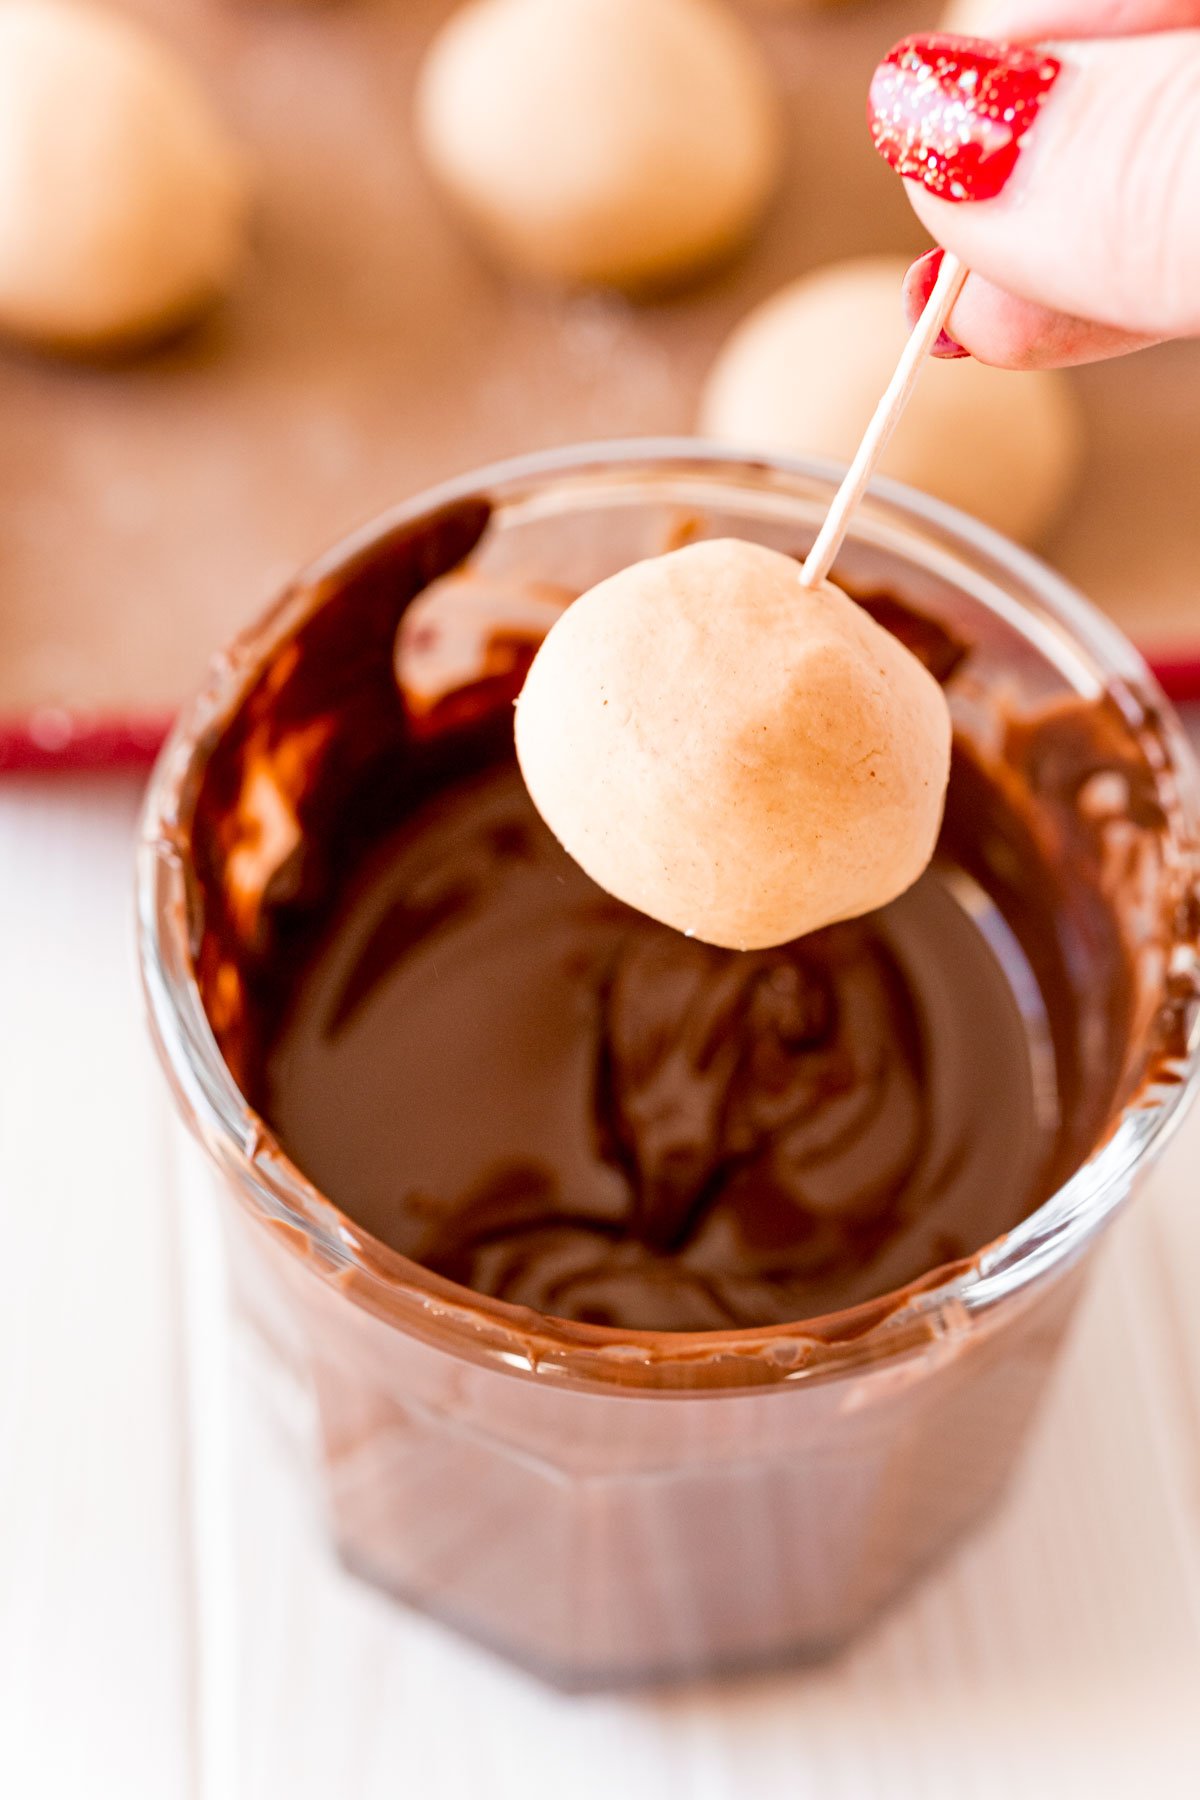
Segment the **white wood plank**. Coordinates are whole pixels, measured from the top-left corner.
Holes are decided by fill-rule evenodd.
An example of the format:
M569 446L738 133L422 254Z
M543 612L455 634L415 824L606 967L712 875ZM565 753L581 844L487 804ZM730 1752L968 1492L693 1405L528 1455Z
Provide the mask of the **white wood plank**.
M1021 1481L988 1528L836 1666L654 1696L566 1700L348 1579L334 1566L284 1443L254 1416L228 1315L206 1170L167 1119L163 1089L144 1042L130 956L129 847L135 797L125 783L8 784L0 793L0 1213L7 1259L0 1356L0 1787L22 1795L202 1795L204 1800L373 1800L415 1792L454 1800L483 1788L504 1800L556 1782L576 1800L823 1797L1118 1796L1150 1782L1163 1800L1200 1792L1200 1322L1192 1300L1200 1275L1200 1116L1195 1117L1113 1239ZM176 1354L186 1317L186 1381ZM182 1205L182 1251L171 1219Z
M0 1789L14 1796L173 1800L192 1791L191 1578L186 1547L173 1211L166 1185L167 1107L142 1027L133 969L131 843L137 786L127 780L6 781L0 788L0 1233L4 1262L0 1344Z

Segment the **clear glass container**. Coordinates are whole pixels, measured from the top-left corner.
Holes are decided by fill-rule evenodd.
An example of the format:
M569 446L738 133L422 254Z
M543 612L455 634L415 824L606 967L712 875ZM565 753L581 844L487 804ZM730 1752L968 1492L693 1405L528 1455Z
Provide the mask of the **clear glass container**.
M478 493L494 510L471 566L485 574L582 588L631 561L693 536L741 535L796 553L813 539L838 473L817 463L756 462L672 443L586 447L504 464L425 495L358 534L301 576L266 619L220 657L165 746L147 797L139 856L139 945L152 1029L183 1115L211 1157L238 1310L281 1411L312 1419L308 1458L342 1559L365 1577L566 1687L593 1687L830 1653L979 1519L1007 1482L1049 1377L1102 1229L1166 1139L1197 1082L1195 903L1200 787L1186 742L1142 661L1115 628L1039 562L957 512L882 482L861 506L836 574L854 589L884 588L971 639L975 680L955 701L959 725L986 736L991 695L1018 712L1063 695L1113 693L1154 722L1158 785L1172 818L1150 885L1176 894L1177 939L1143 956L1128 1065L1134 1078L1164 1004L1176 1007L1185 1041L1175 1068L1137 1091L1100 1148L1052 1198L967 1267L831 1318L755 1330L687 1334L626 1331L538 1317L446 1282L369 1237L302 1177L243 1099L206 1016L195 967L205 904L192 835L196 797L210 758L235 725L250 684L286 656L292 636L326 603L335 578L412 521Z

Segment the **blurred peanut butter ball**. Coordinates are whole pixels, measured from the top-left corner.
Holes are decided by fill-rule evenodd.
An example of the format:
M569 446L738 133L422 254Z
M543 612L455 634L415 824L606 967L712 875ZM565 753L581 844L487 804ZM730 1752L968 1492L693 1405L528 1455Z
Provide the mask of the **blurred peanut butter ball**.
M606 891L662 922L712 944L744 950L772 946L887 903L916 881L934 854L949 772L952 724L944 693L919 660L837 587L805 588L796 561L759 544L735 539L706 541L627 567L575 600L553 624L533 662L517 705L515 734L519 764L534 805L570 855Z
M997 24L998 18L1002 19L1004 9L1003 0L949 0L937 28L949 33L971 36L996 37L1001 34L1002 27Z
M243 246L247 195L241 156L192 75L178 58L133 22L74 0L4 0L0 5L0 332L78 354L160 337L226 291Z
M703 391L698 426L703 435L742 448L850 459L892 373L907 335L900 297L906 259L878 256L831 265L788 285L745 318L720 351ZM1035 542L1054 521L1076 478L1082 454L1083 428L1069 380L1059 371L1011 372L964 359L926 363L909 406L882 458L879 471L951 503L1015 538Z
M764 207L778 174L781 142L779 117L765 64L745 25L718 0L469 0L447 22L427 56L418 87L416 128L429 168L493 255L523 275L571 284L653 287L716 259L744 237Z

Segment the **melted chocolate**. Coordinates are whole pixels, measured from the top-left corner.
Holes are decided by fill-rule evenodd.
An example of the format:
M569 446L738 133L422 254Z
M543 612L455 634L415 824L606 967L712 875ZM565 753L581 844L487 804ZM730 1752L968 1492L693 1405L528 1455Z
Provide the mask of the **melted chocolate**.
M772 951L739 956L690 941L605 897L560 850L533 812L512 762L510 706L531 652L527 642L497 634L487 643L481 677L430 707L404 707L393 683L392 641L402 612L423 585L463 560L487 525L475 502L388 541L340 576L217 735L196 812L193 852L205 902L197 962L206 1005L229 1065L293 1159L350 1218L400 1252L464 1286L563 1318L630 1328L680 1330L769 1325L828 1313L903 1287L970 1256L1028 1214L1091 1152L1140 1072L1129 1067L1139 990L1120 897L1158 879L1163 804L1140 722L1115 697L1062 703L1012 727L988 756L958 738L938 862L911 892L881 912ZM866 603L946 680L957 678L966 647L888 595Z
M999 960L941 872L874 917L835 927L780 950L739 956L691 941L610 900L567 858L536 816L515 770L499 769L436 800L377 852L308 968L267 1062L266 1112L296 1162L360 1224L415 1260L462 1284L541 1311L594 1323L683 1330L782 1322L864 1300L968 1254L1019 1218L1041 1194L1046 1160L1026 1024Z

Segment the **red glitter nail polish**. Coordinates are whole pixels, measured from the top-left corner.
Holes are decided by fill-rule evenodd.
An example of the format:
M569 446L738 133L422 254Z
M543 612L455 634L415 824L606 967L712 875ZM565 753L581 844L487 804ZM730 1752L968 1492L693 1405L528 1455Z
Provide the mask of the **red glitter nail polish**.
M873 141L880 154L901 176L919 180L933 194L950 201L979 201L996 197L1011 176L1024 140L1062 68L1058 59L1039 50L947 35L926 35L903 39L877 68L870 87L868 114Z
M907 323L910 330L914 327L933 290L945 253L941 246L925 253L911 264L904 278L902 296ZM930 354L937 359L950 360L968 357L971 353L960 344L943 328L933 345Z

